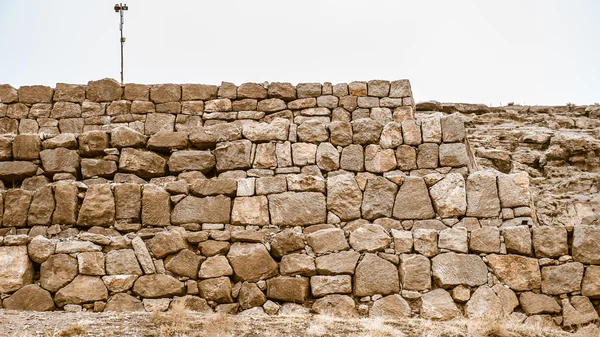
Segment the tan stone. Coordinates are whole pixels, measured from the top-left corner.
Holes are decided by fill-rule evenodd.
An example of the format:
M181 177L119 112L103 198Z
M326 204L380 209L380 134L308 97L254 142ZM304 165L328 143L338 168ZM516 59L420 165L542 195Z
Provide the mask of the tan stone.
M78 272L78 264L76 259L66 254L57 254L49 257L45 262L41 264L40 271L40 283L43 288L53 292L55 292L66 285L74 279Z
M499 195L502 207L513 208L511 207L525 206L530 206L529 177L526 172L520 172L518 173L498 176L498 187Z
M383 177L373 177L375 178L368 179L362 201L361 211L362 209L362 217L369 220L373 220L382 217L391 217L395 197L398 190L398 186L387 179Z
M0 276L0 293L4 294L13 292L33 282L34 271L33 266L28 256L26 246L5 246L0 248L0 270L4 270Z
M347 294L352 292L352 277L349 275L338 275L334 276L312 276L310 279L310 286L313 297L320 297L331 294Z
M316 260L317 273L321 275L326 275L353 274L357 263L360 256L360 253L353 251L341 251L343 252L334 253L317 257Z
M142 178L151 178L164 176L166 172L166 160L157 154L149 151L133 149L134 148L126 148L122 150L119 162L119 171L135 174Z
M528 314L555 313L560 312L561 308L558 302L553 298L549 296L541 294L537 294L530 292L522 292L519 298L522 309Z
M53 214L52 215L52 224L76 224L78 208L78 190L76 184L64 183L54 185L54 195L56 202L56 206Z
M261 306L268 300L264 294L258 287L255 283L243 282L240 289L237 299L239 303L241 308L244 310Z
M393 211L394 218L401 219L426 219L434 217L435 213L433 209L427 188L423 179L416 177L406 177L403 182L396 196Z
M383 123L369 118L360 118L352 121L353 141L354 144L359 144L363 145L372 144L378 144L379 142L380 136L383 130Z
M587 323L597 320L599 316L593 305L590 300L586 297L582 296L574 296L569 299L562 299L563 315L563 326L580 326Z
M229 262L233 268L235 279L242 281L254 282L272 277L277 274L278 269L278 265L272 258L263 244L255 243L243 243L237 242L232 244L227 255Z
M207 173L215 167L216 161L214 155L209 151L202 151L191 150L187 151L178 151L173 153L170 157L168 163L170 173L178 173L188 171L200 171L203 173Z
M391 238L382 226L374 224L363 224L351 232L349 240L350 245L355 251L364 252L373 252L385 250L391 242Z
M28 254L30 259L39 264L41 264L47 260L54 253L55 249L55 244L50 240L43 236L39 235L32 238L27 247Z
M77 224L81 226L110 226L114 224L115 216L115 204L110 185L105 184L104 184L90 186L83 201L78 217Z
M284 225L307 225L324 223L326 218L326 203L323 194L315 192L303 192L301 193L288 192L280 194L274 194L268 195L269 207L271 218L271 224L279 226Z
M470 174L466 181L467 204L467 216L480 217L496 217L500 212L500 203L496 183L496 175L491 171L487 171L483 170Z
M435 282L440 286L445 288L460 285L465 285L473 287L482 285L487 283L487 267L480 257L473 255L450 253L445 253L437 256L432 259L432 269Z
M112 275L126 274L133 275L141 275L143 274L136 257L134 251L131 249L121 249L119 250L112 250L106 254L106 268L107 274Z
M399 273L402 286L402 289L416 291L423 291L431 288L431 264L428 258L419 254L402 254L400 257Z
M581 291L581 285L584 272L584 267L582 263L575 262L554 266L546 266L541 268L542 278L542 283L541 285L543 294L557 295Z
M288 138L288 134L290 126L290 122L288 119L280 118L275 118L271 123L247 123L242 125L242 135L246 138L254 142L273 141L286 141Z
M432 186L429 191L436 213L443 218L448 218L453 217L464 216L466 212L467 206L465 186L465 182L463 176L457 173L450 173L443 178L443 179Z
M471 231L471 235L469 243L469 249L474 252L481 253L500 253L501 245L499 229L495 227L482 227Z
M572 255L575 261L587 264L600 264L600 227L596 226L575 226L573 232L572 251Z
M84 275L99 276L105 275L105 260L103 252L82 252L77 255L78 267L79 273Z
M309 293L309 281L307 278L303 278L284 276L278 276L267 280L267 298L287 302L304 303L308 297Z
M440 166L455 167L461 167L468 166L470 160L469 159L466 148L466 145L462 143L452 143L448 144L444 143L439 146L439 158Z
M187 248L187 244L182 234L178 231L163 231L158 233L146 243L149 249L156 258L162 258L168 255L178 252L183 249Z
M284 230L274 235L271 241L271 254L275 257L281 257L290 253L303 249L305 246L304 239L301 233L298 233L290 229L284 229Z
M51 186L47 185L35 191L33 197L31 204L29 208L28 217L27 221L30 226L37 225L50 225L51 221L51 217L55 206L54 197Z
M218 256L209 257L201 264L198 276L203 279L206 278L212 278L224 276L229 276L233 275L233 270L228 261L226 257L221 255L216 255Z
M133 288L133 293L144 298L156 298L178 296L184 295L186 291L185 284L171 276L160 274L154 274L152 275L145 275L138 278L135 282Z
M488 255L488 262L495 274L501 282L509 286L512 290L519 291L524 291L541 288L541 275L538 261L539 260L516 255Z
M399 280L397 268L390 262L381 258L374 254L367 253L359 263L355 271L354 286L354 296L369 296L377 294L386 295L399 292L400 290Z
M111 297L108 301L104 310L106 313L111 311L116 312L128 312L145 311L143 303L138 299L130 295L123 293L117 293Z
M316 300L313 304L312 309L319 314L331 316L336 317L358 317L358 312L355 305L354 300L350 296L344 295L332 294L334 295L328 295L322 298Z
M279 264L280 273L285 276L294 276L298 275L305 276L311 276L315 275L316 271L315 263L313 257L303 254L291 254L282 256L280 266Z
M66 304L77 304L92 303L98 301L106 301L108 297L108 292L104 284L100 278L91 276L78 275L71 283L57 291L54 298L57 306L62 307Z
M27 224L27 218L28 212L32 198L32 192L19 189L11 189L4 195L4 212L2 226L5 227L25 227Z
M231 223L235 225L265 225L269 224L269 220L268 201L266 196L257 196L253 197L239 197L234 199L234 200L231 218Z
M136 237L132 239L132 246L139 263L145 274L152 274L156 273L156 269L151 257L148 249L146 245L140 237L136 235Z
M504 311L501 300L489 286L485 285L477 288L465 306L465 313L468 318L473 319L501 319L504 315Z
M108 276L103 276L102 279L105 285L110 292L123 292L127 291L132 288L135 281L137 280L138 276L134 275L112 275Z
M316 231L307 235L306 239L308 244L313 250L315 253L320 254L339 251L348 249L349 246L344 235L343 230L336 228L329 228Z
M582 290L581 288L582 295L595 298L600 297L600 266L587 266L584 277L582 283Z
M502 229L502 234L507 252L521 255L525 255L532 256L532 240L530 231L528 226L513 226Z
M208 197L199 198L192 196L188 196L183 199L175 206L171 215L171 223L179 225L189 223L230 223L231 198L219 195Z
M227 277L216 278L208 279L198 282L198 286L200 293L202 297L209 301L214 301L218 303L230 303L234 301L231 294L231 280Z
M196 279L198 274L198 270L200 266L201 262L203 258L193 252L189 249L183 249L176 254L168 256L164 261L165 269L175 275L186 277L190 279Z
M114 194L116 210L115 211L115 215L116 219L130 219L134 221L139 221L141 209L141 189L139 184L124 183L126 184L118 184L114 186Z
M251 142L247 140L241 140L239 141L235 141L219 143L213 153L216 158L216 168L219 172L223 171L241 169L248 169L251 165Z
M448 292L442 289L437 289L426 293L422 297L422 301L420 313L421 317L425 319L438 320L448 320L462 316L460 310L459 310Z
M533 228L533 245L536 257L541 258L545 257L550 258L556 258L564 255L568 255L567 230L564 227L552 226L541 226Z
M37 285L31 284L21 288L3 301L3 308L10 310L42 311L51 311L55 309L54 302L50 293Z
M96 102L107 102L120 100L123 90L121 86L118 82L113 79L106 78L101 80L95 81L89 81L86 88L86 97L90 100Z
M137 147L144 147L146 144L146 137L141 133L135 130L128 127L123 126L119 126L111 130L111 146L116 148Z

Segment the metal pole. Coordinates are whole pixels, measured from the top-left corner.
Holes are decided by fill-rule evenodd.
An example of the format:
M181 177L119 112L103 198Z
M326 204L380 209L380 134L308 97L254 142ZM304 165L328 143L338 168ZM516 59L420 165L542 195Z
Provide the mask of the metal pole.
M121 84L123 87L124 83L124 56L123 52L124 44L123 31L124 15L122 7L120 10L120 31L121 37L120 42L121 40Z

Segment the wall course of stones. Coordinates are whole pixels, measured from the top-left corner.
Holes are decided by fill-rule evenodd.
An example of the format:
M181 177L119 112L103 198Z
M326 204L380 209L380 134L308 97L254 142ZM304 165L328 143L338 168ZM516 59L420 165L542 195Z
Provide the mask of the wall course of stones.
M309 310L319 313L445 319L486 315L570 326L597 320L597 266L600 262L596 227L537 227L526 173L506 174L489 170L477 171L469 147L462 118L456 114L416 120L410 83L406 80L291 85L287 83L202 85L198 84L125 85L106 79L82 85L32 86L16 88L0 85L0 178L4 184L1 195L0 291L5 309L38 310L165 310L178 301L195 310L213 312Z

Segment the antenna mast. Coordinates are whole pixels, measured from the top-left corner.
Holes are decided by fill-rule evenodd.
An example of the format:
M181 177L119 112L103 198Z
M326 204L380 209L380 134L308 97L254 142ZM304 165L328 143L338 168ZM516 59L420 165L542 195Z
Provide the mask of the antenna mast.
M124 44L126 40L126 39L123 35L124 13L124 11L128 10L128 8L127 4L123 4L119 3L120 4L115 4L114 8L115 12L119 13L120 15L120 26L119 24L121 38L120 36L121 50L121 84L123 87L124 83L124 76L123 65L124 65L123 58L124 60L123 53Z

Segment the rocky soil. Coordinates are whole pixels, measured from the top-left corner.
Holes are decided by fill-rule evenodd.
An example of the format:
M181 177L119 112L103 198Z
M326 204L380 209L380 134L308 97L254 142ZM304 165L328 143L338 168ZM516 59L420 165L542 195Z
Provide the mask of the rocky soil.
M536 209L539 222L544 225L564 225L568 226L598 224L600 220L600 141L600 105L584 106L519 106L489 107L484 105L430 102L417 103L417 117L421 118L438 113L458 113L464 116L469 134L468 138L481 168L490 167L503 172L526 171L531 175Z

